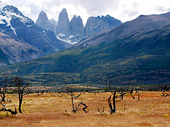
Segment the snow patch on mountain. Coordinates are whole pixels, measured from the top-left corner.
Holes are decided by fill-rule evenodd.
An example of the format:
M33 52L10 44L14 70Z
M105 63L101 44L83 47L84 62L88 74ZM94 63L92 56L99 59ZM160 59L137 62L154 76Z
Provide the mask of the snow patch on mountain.
M73 45L77 43L78 42L72 42L71 39L72 38L76 37L74 35L70 35L68 39L65 39L66 34L65 36L65 34L59 34L57 37L56 35L57 39L58 39L65 42L70 44Z
M22 23L28 27L29 27L33 24L35 23L30 19L27 17L26 17L23 15L22 14L17 8L11 5L10 5L0 2L0 24L8 26L10 26L16 36L17 36L17 34L14 27L11 25L11 20L14 18L18 18Z

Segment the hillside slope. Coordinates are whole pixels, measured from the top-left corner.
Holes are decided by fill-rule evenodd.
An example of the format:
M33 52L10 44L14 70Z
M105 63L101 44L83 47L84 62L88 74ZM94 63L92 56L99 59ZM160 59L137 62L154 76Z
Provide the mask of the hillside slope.
M38 58L55 52L63 49L67 47L71 46L71 45L67 43L57 39L57 38L54 33L46 30L44 30L39 27L29 18L25 16L15 7L11 5L6 4L0 1L0 32L4 33L4 34L10 36L8 37L13 38L13 45L17 45L15 46L21 45L20 43L24 43L22 45L27 45L31 46L29 48L34 50L34 52L36 48L36 52L32 53L27 52L23 58L22 53L21 56L16 56L21 54L15 52L15 50L4 50L7 52L4 54L8 54L8 58L10 55L10 58L11 62L6 62L5 64L1 64L1 65L5 65L11 63L20 62L27 60L33 59L34 58ZM23 48L20 50L24 51L26 49L23 47L22 46L17 48ZM0 48L2 49L3 46L7 44L2 43ZM12 41L10 41L10 42L12 46ZM12 54L16 57L11 56ZM2 39L4 43L5 40ZM17 41L19 44L16 44ZM4 60L6 59L4 56Z
M0 32L0 50L1 54L0 61L0 66L2 66L15 63L28 60L35 59L41 57L45 55L45 53L44 53L38 49L26 43L22 43L18 41L16 41L12 38L7 35L4 34Z
M35 83L48 83L52 84L59 83L100 83L99 78L101 77L107 79L109 78L113 80L115 84L127 84L130 77L132 84L160 84L158 83L168 84L170 81L169 77L170 75L170 64L169 66L170 58L170 26L168 17L169 13L162 15L141 16L135 20L123 24L113 29L104 32L81 42L75 46L53 54L43 57L43 58L25 62L6 67L0 69L1 74L4 72L8 72L22 76L24 76L31 80ZM127 31L131 28L135 28L131 31ZM94 43L90 43L92 39ZM90 44L89 46L85 46L86 44ZM149 23L150 25L146 27ZM99 42L100 38L102 40Z

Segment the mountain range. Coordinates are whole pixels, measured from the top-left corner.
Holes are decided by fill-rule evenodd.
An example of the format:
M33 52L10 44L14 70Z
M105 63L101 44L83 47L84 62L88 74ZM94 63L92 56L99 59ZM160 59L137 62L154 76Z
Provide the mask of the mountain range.
M5 4L1 2L0 3L0 36L1 44L0 50L2 55L0 63L1 66L15 63L33 59L41 57L55 52L63 49L67 47L72 46L71 45L67 43L57 39L57 38L54 33L54 32L47 30L42 29L35 24L31 19L25 16L15 7L11 5Z
M126 22L120 25L113 28L102 31L83 40L71 47L63 50L56 53L51 54L41 58L0 68L0 73L2 74L6 72L22 76L30 80L35 84L40 84L54 85L57 83L100 83L99 79L112 80L116 84L128 84L128 79L131 79L131 84L169 84L170 82L169 75L170 77L170 64L169 66L170 58L170 12L165 14L157 15L142 15L135 19L131 21Z
M29 18L23 15L16 7L0 2L0 39L2 43L0 45L1 56L0 66L3 66L11 64L29 60L42 57L52 53L57 52L68 47L69 47L76 42L76 43L82 39L86 38L85 37L84 27L80 16L76 17L75 15L73 18L69 23L69 21L66 9L63 9L60 14L58 22L56 22L53 18L49 21L47 16L45 12L41 11L38 18L36 23ZM118 21L120 20L116 20L114 21ZM97 21L96 24L98 23ZM109 26L112 27L114 26Z
M69 43L72 44L74 44L97 33L101 31L115 27L123 23L119 20L112 17L108 15L105 16L89 17L84 27L82 17L74 15L70 22L69 20L67 11L65 8L60 12L59 16L58 21L57 23L54 19L50 20L48 19L47 14L43 11L41 11L37 20L36 23L38 26L44 29L54 31L58 39Z

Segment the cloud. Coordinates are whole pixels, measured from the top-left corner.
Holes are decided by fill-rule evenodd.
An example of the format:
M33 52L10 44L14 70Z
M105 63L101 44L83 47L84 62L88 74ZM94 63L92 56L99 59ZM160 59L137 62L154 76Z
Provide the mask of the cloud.
M11 4L19 8L20 12L21 11L27 16L36 21L41 10L45 11L46 12L48 17L51 18L55 18L53 19L58 20L59 13L60 13L63 8L66 8L69 16L70 21L74 14L78 16L79 14L82 18L84 23L84 25L87 20L88 17L93 16L97 16L106 15L108 14L124 22L130 20L131 20L137 17L141 14L146 15L151 14L155 14L164 13L168 11L170 11L170 1L166 0L160 0L162 1L154 0L21 0L0 0L3 2ZM30 13L31 10L31 15Z
M22 5L21 7L18 7L19 10L26 14L31 14L31 7L26 6Z
M161 12L165 12L170 11L170 7L166 8L168 7L162 6L156 6L155 9L156 11Z
M80 15L83 19L84 22L86 22L87 18L90 16L106 15L110 13L116 12L117 8L118 9L120 1L123 1L121 0L85 0L82 1L78 0L35 0L26 0L29 2L36 5L39 10L42 10L46 12L49 18L53 18L57 20L58 19L58 15L64 7L65 9L66 7L69 17L70 21L74 14L76 15Z
M131 17L138 15L140 13L136 10L134 11L130 11L128 12L128 16Z

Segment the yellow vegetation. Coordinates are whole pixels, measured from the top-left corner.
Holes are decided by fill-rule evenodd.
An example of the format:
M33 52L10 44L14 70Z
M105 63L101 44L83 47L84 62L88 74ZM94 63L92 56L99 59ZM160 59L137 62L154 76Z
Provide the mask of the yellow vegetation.
M54 96L55 94L50 93L46 93L38 97L37 94L30 94L25 96L23 102L24 102L22 106L23 112L22 114L13 115L13 116L9 113L4 112L0 112L0 126L23 126L27 125L32 126L62 126L71 127L69 126L84 127L98 127L109 126L122 127L151 126L160 126L165 127L170 125L170 118L169 120L170 110L169 106L170 102L170 97L161 97L162 92L140 92L140 102L137 98L137 94L133 96L137 99L133 99L130 95L125 95L124 100L121 100L121 98L116 98L116 113L111 115L110 116L109 109L110 111L107 100L110 95L109 91L108 93L96 93L98 94L90 93L84 93L78 98L74 98L74 104L77 106L78 103L82 101L84 103L88 106L87 110L91 110L87 113L82 110L82 106L77 113L70 112L72 111L71 99L70 98ZM10 103L6 103L6 108L15 109L15 105L18 110L18 98L7 94L7 98L14 100ZM102 116L97 109L102 110L104 106L104 113Z

